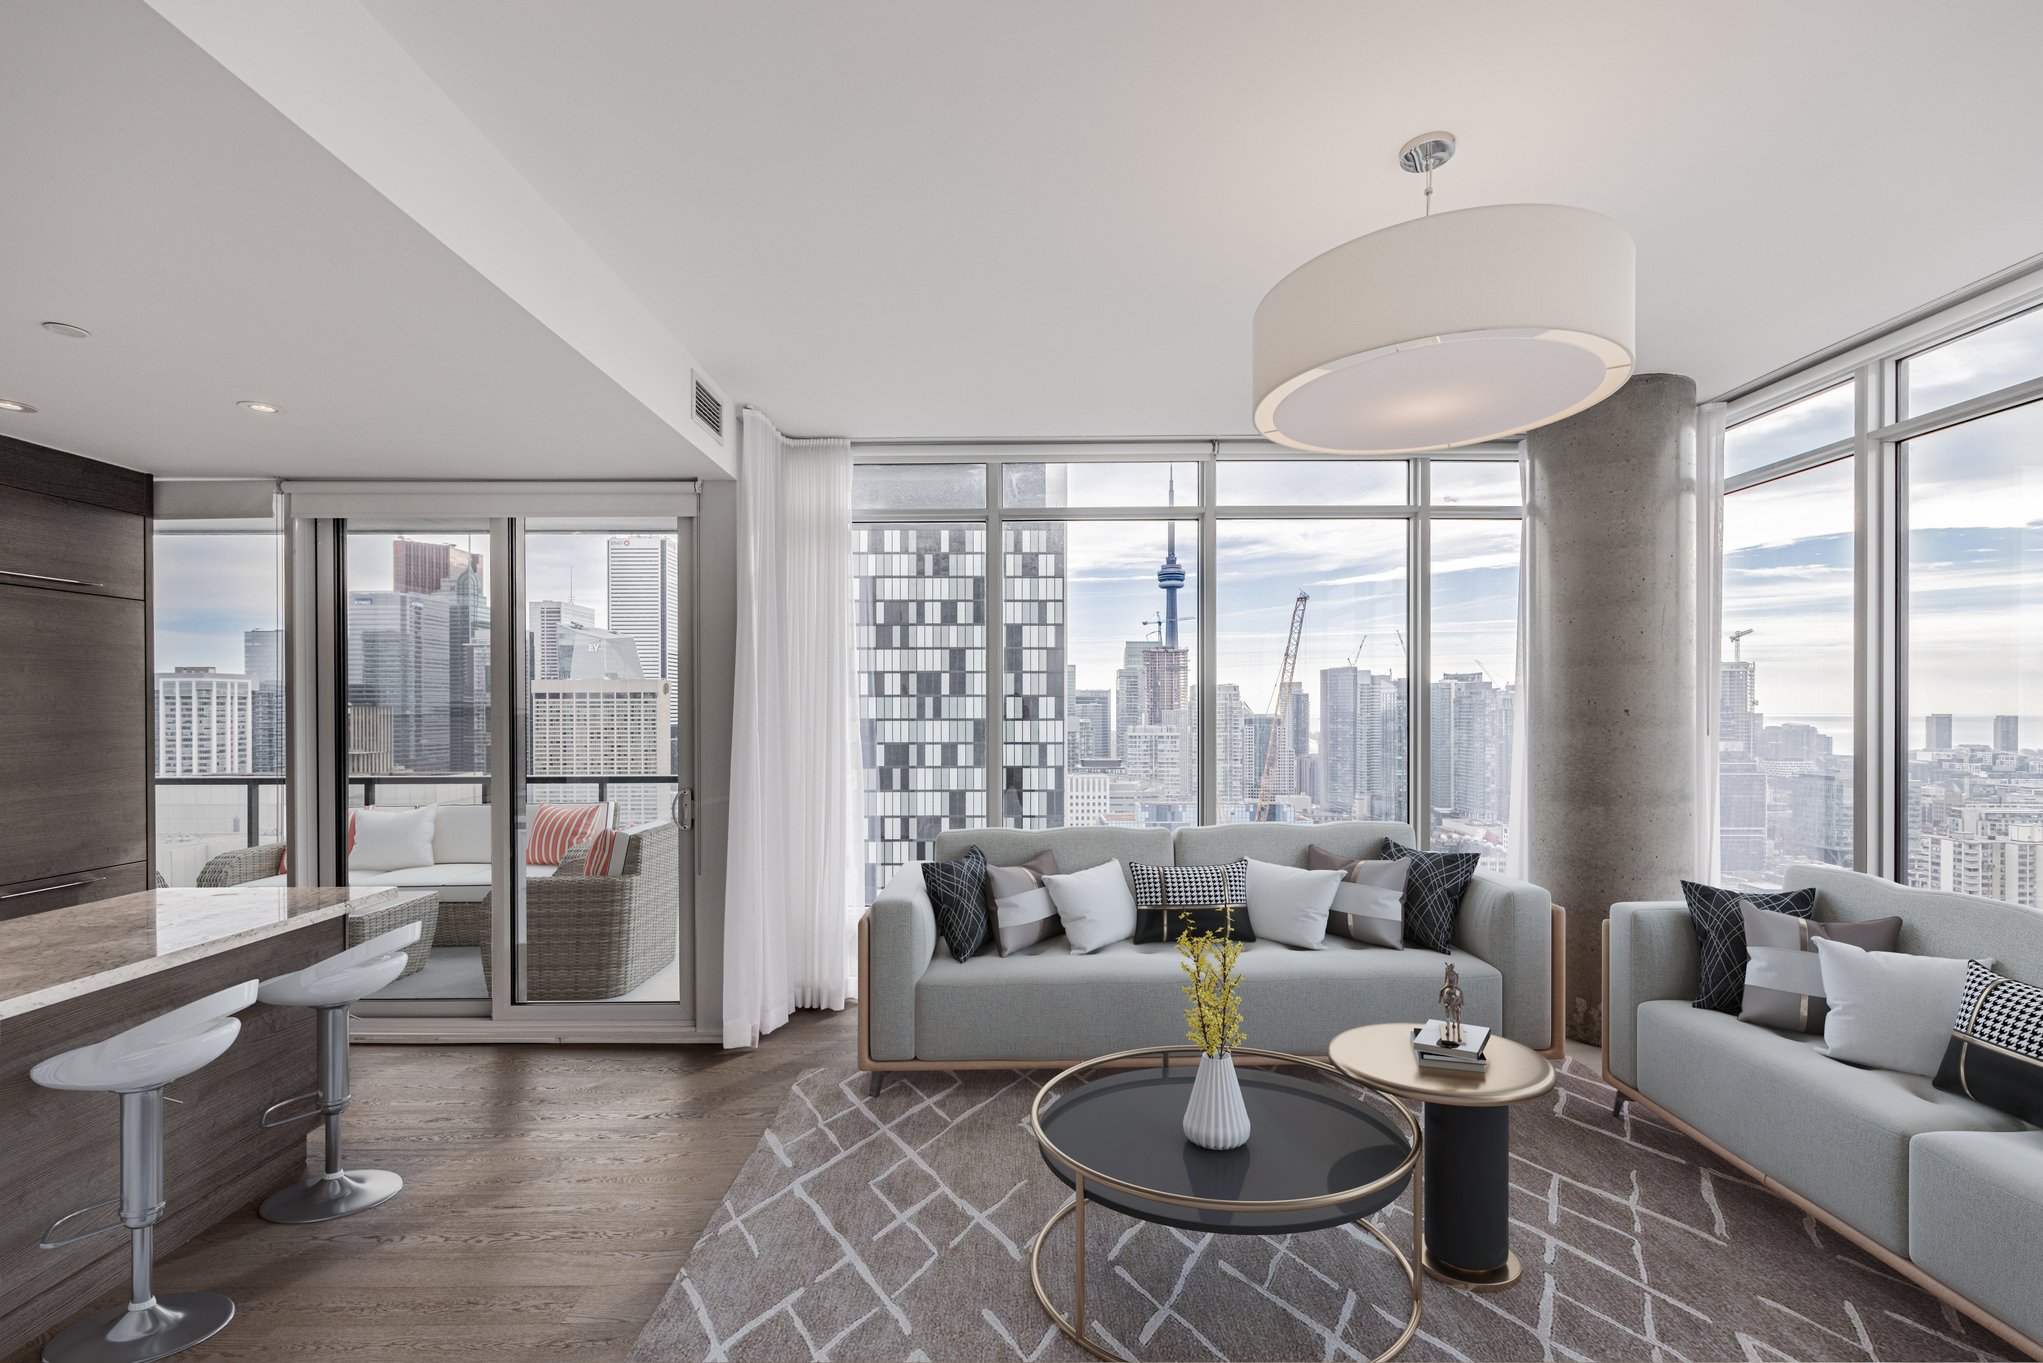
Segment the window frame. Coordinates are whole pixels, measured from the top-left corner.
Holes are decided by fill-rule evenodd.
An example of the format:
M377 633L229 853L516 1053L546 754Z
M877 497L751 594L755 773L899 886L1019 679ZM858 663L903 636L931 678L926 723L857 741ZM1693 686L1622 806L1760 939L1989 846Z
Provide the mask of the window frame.
M1908 574L1905 442L1976 419L2043 401L2043 375L1900 420L1900 364L1915 356L2043 305L2043 269L2025 268L1938 303L1870 338L1724 394L1727 429L1847 381L1854 382L1854 436L1723 480L1724 496L1854 455L1855 605L1854 640L1854 870L1907 883L1906 796L1909 709L1906 688Z
M1524 506L1432 505L1431 462L1523 462L1523 439L1487 442L1447 450L1393 455L1314 455L1256 439L974 442L966 441L852 440L853 464L984 462L987 482L985 507L853 512L854 525L984 523L990 556L997 554L1006 522L1173 520L1197 525L1196 582L1199 824L1210 827L1218 819L1217 714L1213 689L1217 683L1218 527L1223 520L1405 520L1407 524L1407 615L1412 637L1408 667L1411 678L1431 678L1431 523L1435 520L1524 520ZM1195 501L1175 506L1040 508L1003 506L1004 469L1007 464L1193 462L1199 470ZM1406 463L1406 501L1400 504L1216 505L1218 466L1223 462L1360 462ZM1417 736L1430 733L1430 687L1410 683L1406 713L1406 809L1414 816L1430 809L1430 749ZM1004 681L990 655L986 792L988 827L998 826L1003 775L993 694ZM1005 593L994 584L990 566L986 619L989 655L997 654L1005 634ZM1430 830L1414 826L1415 836L1430 839Z

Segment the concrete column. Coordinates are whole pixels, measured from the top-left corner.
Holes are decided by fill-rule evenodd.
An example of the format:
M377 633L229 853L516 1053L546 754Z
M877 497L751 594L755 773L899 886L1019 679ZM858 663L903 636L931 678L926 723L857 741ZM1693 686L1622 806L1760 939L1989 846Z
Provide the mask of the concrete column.
M1527 434L1531 500L1527 508L1529 594L1529 876L1567 910L1565 1022L1568 1036L1592 1043L1601 1041L1601 929L1613 901L1680 899L1679 879L1692 874L1695 785L1695 384L1688 377L1644 373L1586 412Z

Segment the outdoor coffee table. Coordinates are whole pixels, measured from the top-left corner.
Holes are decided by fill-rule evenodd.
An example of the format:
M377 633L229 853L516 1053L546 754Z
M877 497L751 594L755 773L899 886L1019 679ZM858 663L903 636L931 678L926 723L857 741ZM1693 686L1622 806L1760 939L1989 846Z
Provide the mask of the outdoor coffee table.
M1063 1071L1042 1086L1031 1109L1031 1126L1048 1168L1075 1193L1044 1225L1030 1248L1030 1274L1038 1301L1061 1331L1099 1359L1115 1357L1086 1338L1085 1211L1088 1201L1143 1221L1199 1232L1242 1235L1302 1234L1357 1222L1383 1243L1406 1273L1410 1290L1410 1315L1396 1341L1372 1363L1392 1359L1412 1340L1421 1320L1423 1276L1417 1267L1423 1195L1413 1175L1421 1160L1422 1132L1410 1109L1393 1095L1377 1093L1401 1123L1353 1091L1359 1084L1328 1063L1270 1051L1239 1049L1233 1055L1321 1073L1332 1083L1243 1065L1238 1077L1253 1131L1247 1144L1233 1151L1208 1151L1187 1141L1181 1129L1200 1053L1195 1046L1175 1046L1126 1051L1096 1058ZM1069 1215L1076 1220L1075 1322L1054 1307L1042 1281L1041 1258L1052 1230ZM1399 1197L1407 1183L1413 1184L1414 1251L1410 1258L1367 1218ZM1059 1086L1092 1070L1132 1064L1141 1067L1119 1069L1052 1096Z

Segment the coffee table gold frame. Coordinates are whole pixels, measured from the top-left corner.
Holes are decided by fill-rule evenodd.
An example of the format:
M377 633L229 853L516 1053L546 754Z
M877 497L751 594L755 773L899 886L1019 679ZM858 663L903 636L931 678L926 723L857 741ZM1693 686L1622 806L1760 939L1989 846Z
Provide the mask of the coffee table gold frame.
M1317 1071L1389 1102L1403 1120L1411 1140L1407 1155L1391 1171L1359 1187L1308 1198L1262 1201L1205 1199L1151 1189L1111 1177L1069 1158L1043 1131L1040 1118L1046 1096L1067 1079L1106 1066L1127 1067L1142 1057L1159 1056L1166 1071L1173 1055L1197 1056L1199 1047L1180 1045L1128 1050L1094 1058L1064 1070L1042 1085L1030 1109L1030 1126L1037 1142L1075 1175L1074 1196L1049 1218L1032 1242L1029 1258L1030 1279L1040 1305L1060 1331L1095 1357L1112 1361L1118 1357L1093 1344L1085 1335L1085 1210L1087 1181L1137 1197L1184 1208L1252 1213L1306 1211L1358 1200L1409 1176L1412 1196L1413 1252L1409 1257L1367 1218L1355 1222L1376 1237L1396 1260L1408 1280L1411 1302L1408 1320L1393 1344L1369 1363L1389 1363L1413 1340L1422 1319L1424 1274L1418 1266L1423 1249L1423 1179L1419 1174L1423 1140L1422 1128L1409 1107L1395 1095L1372 1087L1326 1062L1273 1051L1238 1048L1232 1054ZM1042 1280L1041 1257L1051 1231L1068 1216L1075 1217L1076 1257L1074 1277L1076 1325L1053 1305Z

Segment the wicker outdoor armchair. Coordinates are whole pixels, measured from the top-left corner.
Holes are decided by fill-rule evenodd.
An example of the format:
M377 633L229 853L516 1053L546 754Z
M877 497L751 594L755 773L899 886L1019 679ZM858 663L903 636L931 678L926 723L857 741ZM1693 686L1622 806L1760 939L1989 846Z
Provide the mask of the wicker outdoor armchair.
M633 834L619 876L583 876L581 872L586 848L570 852L553 876L526 881L526 998L531 1001L598 1000L629 993L664 968L677 956L679 921L679 828L667 821ZM486 980L491 976L491 946L485 937L482 953Z
M280 869L286 850L286 844L276 843L238 849L212 857L202 869L196 882L199 888L224 888L280 874Z

